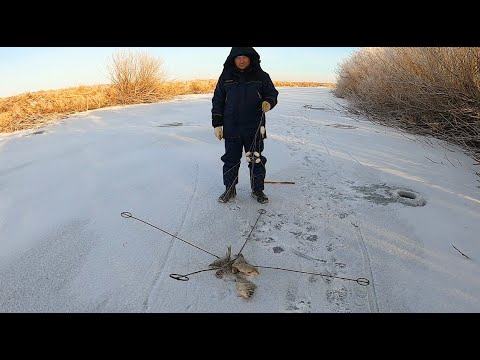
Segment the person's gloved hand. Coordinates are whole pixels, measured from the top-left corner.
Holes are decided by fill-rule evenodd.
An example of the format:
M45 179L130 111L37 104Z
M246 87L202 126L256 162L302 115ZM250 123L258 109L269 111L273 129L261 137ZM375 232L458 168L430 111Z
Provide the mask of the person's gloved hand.
M260 127L260 133L263 140L265 137L265 127L263 126Z
M223 130L222 126L217 126L219 127L215 127L214 130L215 136L220 140L222 140L223 136Z
M264 113L268 112L271 108L271 106L269 102L267 101L263 101L262 104L262 110Z

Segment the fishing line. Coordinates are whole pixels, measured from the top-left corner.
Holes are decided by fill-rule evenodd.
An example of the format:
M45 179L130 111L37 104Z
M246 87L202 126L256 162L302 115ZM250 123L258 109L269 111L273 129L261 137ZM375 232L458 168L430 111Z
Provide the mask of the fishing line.
M253 168L255 165L255 157L254 155L256 151L256 145L258 134L260 133L260 129L262 122L262 121L265 117L265 115L262 110L262 116L258 126L256 130L254 138L252 143L248 152L250 152L253 158L251 162L248 156L245 157L247 157L247 161L248 163L252 162L252 165L250 169L251 188L253 189L254 185L254 181ZM239 161L239 162L223 173L222 175L224 175L241 165L241 161ZM234 186L239 176L239 172L236 176L228 190ZM265 164L261 162L261 157L259 157L261 165L265 167Z
M122 211L121 216L125 218L132 218L146 224L171 236L194 247L211 255L219 259L220 257L212 253L193 244L183 239L179 238L179 237L168 232L160 228L145 221L135 217L129 212L123 212Z
M260 268L271 269L286 271L306 274L319 276L326 277L334 278L351 281L355 281L356 282L360 285L365 286L369 285L370 281L368 279L364 278L359 278L355 279L343 277L336 276L325 274L317 273L302 271L283 268L266 266L262 266L252 265L252 266Z
M216 268L213 268L205 269L186 274L185 275L177 274L173 273L169 275L172 278L179 281L189 281L189 277L187 276L203 272L216 270L221 268L214 267Z
M255 223L252 227L252 228L246 239L237 256L238 257L241 253L250 237L257 224L258 221L261 215L266 213L266 210L264 209L260 209L258 210L259 214Z
M211 267L207 269L204 269L187 274L179 274L173 273L169 275L172 279L180 281L189 281L189 276L203 272L217 270L230 266L236 260L243 250L258 222L261 215L266 213L266 209L258 209L259 215L256 220L242 247L236 256L222 267ZM325 274L302 271L277 267L255 265L251 265L258 268L271 269L306 274L325 277L335 278L350 281L354 281L363 286L367 286L370 282L368 279L364 278L353 279ZM220 257L185 240L141 219L135 217L129 212L122 212L121 216L125 218L131 218L146 224L175 238L209 254L220 260Z
M246 152L247 163L251 163L250 172L251 186L252 190L254 189L255 181L255 177L253 173L255 164L257 163L257 160L255 155L256 151L257 143L257 138L260 133L260 129L262 125L262 119L264 122L265 116L265 114L262 109L262 115L258 126L252 143L250 147L249 151L252 157L251 159ZM261 166L265 167L265 165L261 160L261 154L262 153L258 152L259 156L258 157L259 162Z
M296 270L277 267L264 266L256 265L251 265L257 268L271 269L291 272L326 277L339 279L349 281L353 281L357 283L362 286L368 286L371 282L367 279L362 277L355 279L324 274ZM205 269L183 275L181 274L170 274L170 277L176 280L183 281L190 281L189 276L203 272L215 270L222 269L218 267L213 268Z

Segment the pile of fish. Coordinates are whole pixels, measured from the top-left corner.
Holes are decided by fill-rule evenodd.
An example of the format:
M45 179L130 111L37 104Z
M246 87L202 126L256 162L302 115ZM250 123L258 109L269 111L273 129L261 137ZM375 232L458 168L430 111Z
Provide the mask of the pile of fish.
M255 284L244 277L245 276L255 276L259 274L258 270L252 265L247 262L242 254L232 257L231 252L231 248L229 245L225 256L216 260L208 266L217 269L216 274L217 278L223 278L224 275L231 274L235 275L236 288L238 295L248 300L254 293L256 286Z

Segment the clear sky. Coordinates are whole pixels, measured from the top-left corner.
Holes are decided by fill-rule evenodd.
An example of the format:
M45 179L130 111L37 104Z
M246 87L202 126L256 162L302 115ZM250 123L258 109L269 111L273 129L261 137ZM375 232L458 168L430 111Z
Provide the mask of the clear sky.
M366 121L363 117L350 118L344 111L345 99L335 98L329 88L280 88L277 106L267 113L267 137L263 154L267 158L265 191L270 201L263 206L251 197L247 161L242 155L236 198L231 203L221 204L216 199L225 189L222 178L224 143L216 138L211 123L211 94L189 95L178 100L88 111L45 127L0 135L0 312L135 313L379 313L480 312L480 197L474 160L455 148L429 138L406 136L400 131ZM219 280L211 270L190 275L188 281L175 281L169 274L190 274L207 268L217 257L224 257L229 245L234 256L241 252L248 263L258 267L259 275L243 277L258 286L249 300L241 298L231 272ZM339 337L347 334L324 327L325 336ZM363 325L349 331L348 337L366 331ZM260 334L254 341L262 344L262 328L252 328ZM356 282L360 277L370 281L367 287ZM289 181L295 184L272 184L267 181ZM121 212L130 212L136 219L122 217ZM228 334L237 335L234 322ZM162 233L139 219L168 232ZM285 271L264 267L274 267L307 273ZM168 233L189 242L192 246L172 237Z
M1 47L0 52L0 97L14 96L20 93L64 88L83 85L106 84L110 82L107 68L111 63L112 55L118 51L130 49L144 51L163 60L163 64L171 80L216 79L221 72L223 63L231 49L227 47L159 47L136 48L94 47ZM335 82L337 65L360 48L348 47L258 47L263 69L269 73L274 81L283 81Z

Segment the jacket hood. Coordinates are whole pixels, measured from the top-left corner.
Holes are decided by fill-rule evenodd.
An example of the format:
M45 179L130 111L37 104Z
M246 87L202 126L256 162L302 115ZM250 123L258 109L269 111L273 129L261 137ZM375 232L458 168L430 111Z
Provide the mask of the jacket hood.
M253 68L259 68L260 66L260 62L261 62L259 54L257 53L253 47L232 47L230 53L227 58L224 64L224 68L230 67L231 66L235 66L234 60L237 56L244 55L249 57L250 59L252 69Z

